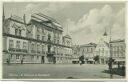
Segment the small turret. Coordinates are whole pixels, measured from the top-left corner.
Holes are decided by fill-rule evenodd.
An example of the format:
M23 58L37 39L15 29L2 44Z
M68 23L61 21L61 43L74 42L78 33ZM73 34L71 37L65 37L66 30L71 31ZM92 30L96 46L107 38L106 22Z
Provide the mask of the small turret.
M103 35L103 36L107 36L106 28L105 27L105 31Z

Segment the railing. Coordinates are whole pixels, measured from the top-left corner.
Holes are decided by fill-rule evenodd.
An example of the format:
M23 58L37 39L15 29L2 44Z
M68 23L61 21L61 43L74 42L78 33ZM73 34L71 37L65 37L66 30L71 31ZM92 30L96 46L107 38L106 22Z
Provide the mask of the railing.
M63 47L72 48L72 47L61 44L58 44L51 41L50 40L46 41L39 40L32 38L20 36L13 35L11 34L3 33L3 36L14 37L15 38L27 40L37 42L44 43L48 44L55 45Z
M23 52L27 53L28 51L25 49L21 49L13 48L9 48L9 51L18 52Z

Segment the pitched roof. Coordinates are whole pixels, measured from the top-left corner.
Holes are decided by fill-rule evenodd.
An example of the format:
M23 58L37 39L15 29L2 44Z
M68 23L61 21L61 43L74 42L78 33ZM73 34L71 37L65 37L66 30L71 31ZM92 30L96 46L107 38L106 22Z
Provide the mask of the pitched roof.
M124 39L118 39L116 40L112 40L110 43L122 42L126 42L125 41Z
M35 13L31 15L31 19L32 19L36 21L51 27L54 27L52 26L53 24L55 29L56 28L60 30L62 30L63 29L61 25L54 19L41 13Z
M67 34L68 35L62 36L70 39L71 39L71 36Z
M25 23L24 22L23 18L16 15L13 15L9 18L11 19L21 23Z
M104 34L103 35L103 36L107 36L106 30Z
M91 42L91 43L86 44L82 45L79 46L81 47L94 47L92 46L96 47L98 45L96 44Z

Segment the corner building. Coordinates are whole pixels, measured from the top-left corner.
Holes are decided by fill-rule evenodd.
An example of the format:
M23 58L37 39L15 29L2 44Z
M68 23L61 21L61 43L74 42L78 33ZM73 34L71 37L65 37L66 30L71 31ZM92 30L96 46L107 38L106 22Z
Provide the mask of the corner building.
M36 13L32 15L31 14L31 19L29 23L26 23L25 19L25 15L21 18L17 16L11 16L11 17L4 20L3 31L3 48L4 46L3 53L4 63L6 63L7 58L10 62L11 63L21 63L21 60L23 60L23 63L71 63L72 55L72 40L70 36L69 35L63 36L62 37L63 29L59 23L56 20L41 13Z

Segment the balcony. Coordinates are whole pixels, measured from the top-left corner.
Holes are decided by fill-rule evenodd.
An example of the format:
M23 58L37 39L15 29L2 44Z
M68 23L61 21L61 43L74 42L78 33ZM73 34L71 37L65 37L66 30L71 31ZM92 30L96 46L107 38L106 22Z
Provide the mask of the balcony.
M17 50L14 48L10 48L7 50L15 52Z
M55 54L55 52L53 51L49 52L47 52L47 56L54 56Z
M13 48L9 48L9 51L16 52L22 52L26 53L29 52L25 49L21 49Z
M3 36L6 36L20 39L32 41L37 42L44 43L48 44L55 45L68 48L72 48L72 47L61 44L59 44L55 43L48 39L46 41L46 38L43 42L43 40L38 40L31 37L26 37L13 35L11 34L3 33Z

